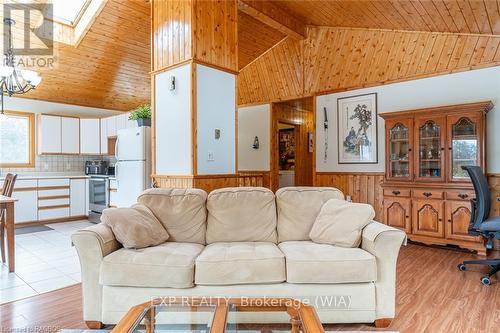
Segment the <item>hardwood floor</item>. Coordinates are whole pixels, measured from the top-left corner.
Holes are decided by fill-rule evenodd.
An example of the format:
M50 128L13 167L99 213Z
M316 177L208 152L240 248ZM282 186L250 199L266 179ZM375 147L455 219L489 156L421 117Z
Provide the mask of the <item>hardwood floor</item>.
M486 267L475 267L466 272L459 272L456 267L459 262L476 257L472 254L411 244L402 248L398 263L397 316L388 330L398 330L402 332L493 332L500 327L500 282L497 282L498 273L491 286L484 286L478 281L487 269ZM0 328L48 327L52 333L58 328L85 328L82 316L82 305L80 285L77 285L0 306ZM372 325L328 325L325 329L330 331L349 330L376 330ZM498 258L499 252L490 255Z

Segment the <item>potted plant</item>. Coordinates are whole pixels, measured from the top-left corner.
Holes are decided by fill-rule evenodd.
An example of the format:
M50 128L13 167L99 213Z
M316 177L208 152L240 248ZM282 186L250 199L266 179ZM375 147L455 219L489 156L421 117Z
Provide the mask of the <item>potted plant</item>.
M138 124L139 127L146 126L151 126L151 106L147 104L146 104L138 106L136 109L135 108L132 112L129 117L129 120L136 120Z

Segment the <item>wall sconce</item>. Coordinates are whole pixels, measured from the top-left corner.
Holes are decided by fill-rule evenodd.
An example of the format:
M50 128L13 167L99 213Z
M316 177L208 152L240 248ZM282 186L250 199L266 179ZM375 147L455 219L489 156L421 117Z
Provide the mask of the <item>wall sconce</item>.
M253 145L252 146L253 149L259 149L260 145L258 137L259 136L255 136Z
M176 81L175 76L170 76L169 81L170 81L169 88L170 91L174 91L176 88Z

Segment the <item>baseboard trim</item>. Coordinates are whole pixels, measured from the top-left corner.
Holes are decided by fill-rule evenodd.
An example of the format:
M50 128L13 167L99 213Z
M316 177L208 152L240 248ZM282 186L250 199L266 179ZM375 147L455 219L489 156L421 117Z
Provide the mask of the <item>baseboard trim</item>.
M20 228L32 226L48 224L69 222L86 219L89 217L85 215L80 215L82 216L77 216L65 217L54 219L49 219L34 221L18 223L15 224L15 229Z

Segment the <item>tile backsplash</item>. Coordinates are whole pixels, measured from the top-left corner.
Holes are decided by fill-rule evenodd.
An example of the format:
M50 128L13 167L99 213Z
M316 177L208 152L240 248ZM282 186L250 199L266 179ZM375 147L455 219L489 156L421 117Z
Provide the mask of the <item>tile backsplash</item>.
M35 160L35 168L0 168L0 176L10 172L21 174L26 173L36 173L55 172L62 173L66 172L71 173L75 173L79 172L83 174L85 161L90 160L107 160L110 165L112 165L116 162L115 158L111 156L87 155L36 155Z

